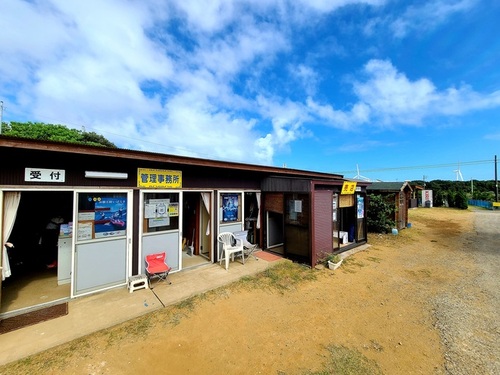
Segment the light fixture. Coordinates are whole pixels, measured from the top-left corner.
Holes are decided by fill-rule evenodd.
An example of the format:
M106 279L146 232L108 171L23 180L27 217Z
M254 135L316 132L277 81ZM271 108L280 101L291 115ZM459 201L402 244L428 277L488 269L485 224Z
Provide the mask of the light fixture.
M112 179L127 179L128 177L128 173L111 172L91 171L85 171L85 177L87 178L91 178Z

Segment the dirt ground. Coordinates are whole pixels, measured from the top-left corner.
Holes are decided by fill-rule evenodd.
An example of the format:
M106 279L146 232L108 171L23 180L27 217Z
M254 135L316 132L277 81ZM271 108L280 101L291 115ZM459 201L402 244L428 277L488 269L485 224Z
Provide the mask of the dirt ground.
M304 374L325 371L330 355L328 348L333 345L346 347L373 361L384 374L449 374L446 356L447 348L437 323L435 300L478 272L476 262L470 260L468 252L474 239L474 213L470 210L457 210L441 208L420 208L410 211L411 228L404 229L397 235L369 235L370 247L345 259L343 264L338 270L314 269L315 280L305 280L284 291L269 288L228 287L190 300L167 313L163 311L90 336L0 369L1 374L27 373L66 374L129 374L144 373L177 374ZM474 301L478 309L488 301L483 299Z

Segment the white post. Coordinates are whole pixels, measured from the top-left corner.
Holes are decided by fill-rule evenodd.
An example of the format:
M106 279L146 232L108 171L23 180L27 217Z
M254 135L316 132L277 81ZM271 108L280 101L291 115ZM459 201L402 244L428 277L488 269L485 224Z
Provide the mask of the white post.
M0 134L2 134L2 129L3 113L3 101L0 101Z

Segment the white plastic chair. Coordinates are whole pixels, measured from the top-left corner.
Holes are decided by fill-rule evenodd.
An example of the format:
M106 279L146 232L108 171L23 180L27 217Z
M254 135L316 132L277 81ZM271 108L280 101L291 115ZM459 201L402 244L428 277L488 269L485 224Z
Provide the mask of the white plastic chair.
M223 232L218 235L218 240L221 244L221 248L219 252L219 261L222 265L222 259L225 259L225 267L227 271L229 267L229 257L231 256L232 260L234 261L235 254L241 253L242 262L244 265L245 259L245 253L242 241L237 239L231 232Z

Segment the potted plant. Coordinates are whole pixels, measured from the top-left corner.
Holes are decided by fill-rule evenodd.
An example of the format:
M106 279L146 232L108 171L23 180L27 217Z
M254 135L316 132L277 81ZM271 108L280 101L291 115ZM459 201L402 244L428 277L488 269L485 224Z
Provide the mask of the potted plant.
M343 260L339 254L329 254L327 257L327 263L328 267L330 270L334 270L341 266Z

